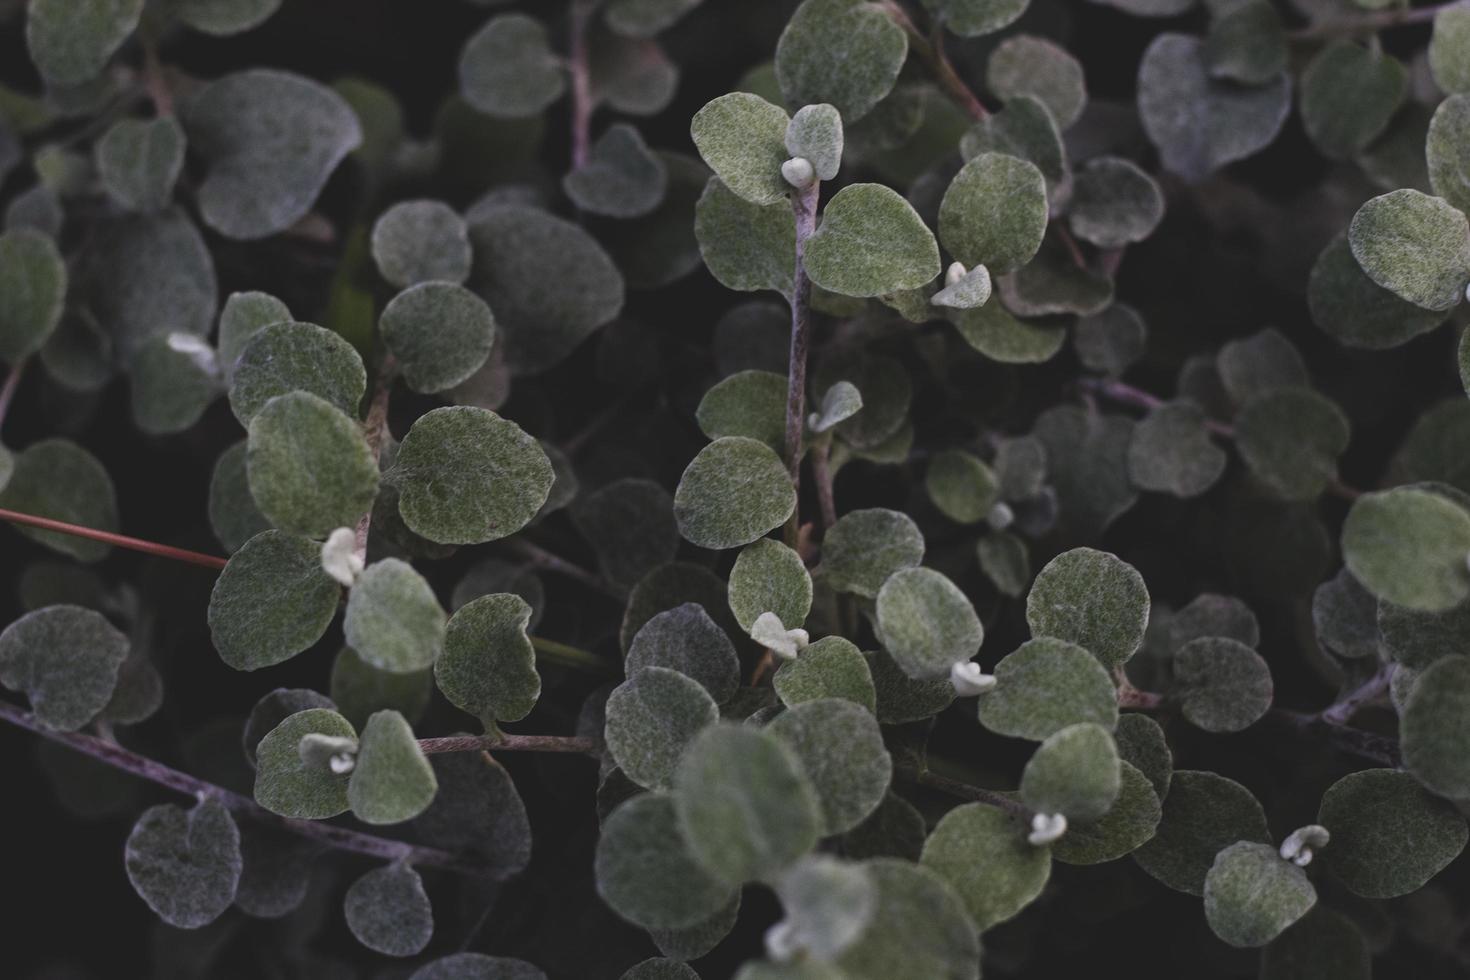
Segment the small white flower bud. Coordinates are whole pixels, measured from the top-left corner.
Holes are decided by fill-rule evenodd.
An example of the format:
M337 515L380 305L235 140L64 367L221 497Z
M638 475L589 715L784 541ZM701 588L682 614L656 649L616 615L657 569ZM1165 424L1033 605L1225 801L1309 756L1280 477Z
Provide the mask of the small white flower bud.
M771 959L780 962L787 962L794 958L799 951L790 923L783 920L772 925L766 932L764 937L767 953Z
M332 773L340 775L350 773L355 767L355 755L344 753L340 753L330 757L329 762L329 767Z
M786 629L777 614L768 611L760 615L751 625L750 634L754 640L777 656L787 659L794 659L802 649L809 645L809 633L803 629Z
M997 680L995 676L984 674L979 664L972 661L961 661L952 665L950 673L950 681L957 695L961 697L975 696L986 693L996 686Z
M1314 824L1304 826L1292 832L1282 843L1279 852L1283 859L1291 861L1299 867L1304 867L1310 863L1316 850L1326 846L1330 840L1330 833L1324 826Z
M355 757L358 750L358 741L354 738L327 735L322 733L308 733L301 738L298 744L298 754L304 766L315 769L326 768L339 775L352 771L355 766Z
M172 332L167 337L166 344L171 350L185 355L192 361L206 374L212 377L219 377L220 371L216 352L206 341L194 334L185 332Z
M962 263L955 261L950 264L945 273L945 285L950 287L954 285L964 278L968 271Z
M1037 846L1051 843L1059 839L1067 832L1068 824L1065 815L1059 813L1055 814L1048 814L1038 813L1033 816L1032 823L1032 829L1028 836L1028 842Z
M802 157L794 157L784 162L781 166L781 172L785 180L793 187L800 190L809 187L815 180L815 170L810 161Z
M999 501L990 510L986 519L990 527L997 531L1006 530L1013 522L1015 517L1013 509L1003 501Z
M334 579L350 589L364 569L364 557L356 552L356 533L352 528L342 527L333 530L322 546L321 557L322 568Z

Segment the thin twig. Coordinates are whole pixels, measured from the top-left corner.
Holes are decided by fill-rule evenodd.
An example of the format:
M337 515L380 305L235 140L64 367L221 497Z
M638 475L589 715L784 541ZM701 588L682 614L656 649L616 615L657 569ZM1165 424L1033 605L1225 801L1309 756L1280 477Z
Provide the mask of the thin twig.
M568 54L568 66L571 84L571 164L574 171L582 168L588 159L590 143L590 126L593 107L590 82L590 67L587 42L588 26L596 0L573 0L570 11L570 30Z
M624 591L601 577L544 549L530 541L517 538L503 542L506 548L516 553L534 567L557 573L580 582L589 588L620 601L627 597Z
M53 731L44 727L32 716L11 703L0 701L0 719L87 755L103 763L183 794L197 798L213 797L233 812L331 848L389 861L404 861L415 866L439 868L472 877L495 877L490 869L450 852L377 836L326 823L284 817L267 810L248 798L170 767L118 745L91 735Z
M805 424L805 399L807 360L810 343L810 305L811 283L804 266L805 243L815 231L820 184L814 180L810 185L794 192L791 196L795 228L795 261L793 290L791 302L791 330L785 427L785 445L788 473L799 498L786 524L785 535L787 547L796 548L800 528L799 507L800 474Z
M1388 692L1397 664L1385 664L1366 681L1321 711L1318 717L1324 722L1331 725L1346 726L1359 710Z
M2 426L12 402L18 390L24 371L29 359L23 356L13 364L4 382L0 387L0 426Z
M883 0L882 6L892 19L908 35L910 48L928 67L943 91L975 120L982 120L988 117L989 113L979 99L958 74L944 52L942 26L936 21L931 38L926 38L902 7L892 0Z
M618 666L603 658L583 649L531 634L529 638L540 660L578 669L590 670L601 674L614 675L619 673Z
M204 554L131 537L72 524L52 519L0 508L0 520L102 542L123 548L216 569L223 569L227 562L225 558Z
M1033 811L1018 800L999 792L975 786L957 779L941 775L925 768L900 764L894 768L894 774L910 782L942 791L955 797L996 807L1023 819L1028 820L1034 815Z
M1390 28L1432 21L1444 9L1458 5L1454 2L1418 8L1389 10L1334 20L1325 20L1307 27L1287 32L1287 39L1293 41L1312 41L1368 33Z
M1077 240L1064 225L1058 223L1054 225L1058 236L1076 267L1084 271L1089 270L1089 265Z
M814 444L811 451L812 471L823 528L830 529L837 521L833 483L830 465L830 442L823 440Z
M1401 756L1397 740L1392 737L1327 721L1318 713L1304 713L1275 708L1267 712L1266 719L1299 734L1322 739L1337 750L1389 767L1395 768L1401 765Z
M601 749L601 740L586 737L521 735L458 736L418 739L420 749L427 754L473 751L518 751L596 755Z
M166 80L158 55L156 45L151 38L142 35L141 42L143 53L143 77L146 90L154 105L155 114L160 117L168 117L174 114L173 94Z
M396 362L391 354L385 354L379 369L371 402L364 425L364 436L370 450L375 467L380 458L384 435L389 435L387 417L393 379L396 372ZM359 521L356 528L355 549L358 556L365 558L371 525L372 511L370 507Z

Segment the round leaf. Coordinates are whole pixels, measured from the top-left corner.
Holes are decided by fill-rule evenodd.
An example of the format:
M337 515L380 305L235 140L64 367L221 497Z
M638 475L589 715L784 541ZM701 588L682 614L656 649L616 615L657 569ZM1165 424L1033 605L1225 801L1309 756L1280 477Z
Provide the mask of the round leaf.
M821 698L842 698L864 707L870 712L876 712L876 697L872 673L867 661L855 645L840 637L829 635L802 649L798 657L784 662L773 677L773 687L781 700L788 708Z
M502 593L478 597L458 609L445 626L443 652L434 663L434 676L440 690L452 704L481 719L489 730L499 721L517 721L529 714L539 697L541 685L535 662L535 651L526 634L532 614L531 607L518 595Z
M1161 404L1134 428L1128 451L1128 468L1130 479L1141 489L1165 492L1183 498L1198 496L1216 483L1225 470L1227 459L1225 452L1211 441L1203 412L1191 402L1177 401Z
M247 427L270 399L296 391L304 391L320 397L347 415L355 417L366 389L366 371L356 350L339 335L313 324L292 321L288 319L259 327L248 339L240 338L240 354L231 367L230 405L237 419ZM225 355L225 321L222 317L221 332L221 356Z
M695 114L691 123L691 136L701 156L729 190L749 203L762 206L784 203L791 188L782 175L781 166L788 157L784 141L790 118L784 110L755 95L744 92L733 92L710 101Z
M1117 157L1098 157L1090 161L1076 174L1068 215L1070 226L1077 237L1103 248L1116 248L1146 239L1162 219L1164 212L1164 196L1157 182L1129 160Z
M1213 732L1233 732L1242 730L1261 718L1270 707L1273 691L1271 673L1265 661L1253 650L1241 643L1224 637L1203 637L1189 642L1176 651L1173 664L1176 689L1185 718L1199 727Z
M325 632L337 610L342 587L322 569L320 545L308 539L269 529L249 539L230 559L213 586L208 609L208 622L213 642L223 661L238 670L253 670L283 662L311 647Z
M833 589L875 599L883 584L895 571L917 566L925 554L923 536L911 518L901 512L882 508L873 508L847 512L827 532L823 540L820 574Z
M983 628L971 602L953 582L939 572L926 568L906 568L893 573L884 583L876 598L876 631L884 647L907 676L917 680L934 680L948 677L953 664L968 661L978 651L983 640Z
M1045 105L1062 131L1068 128L1080 117L1087 100L1081 64L1069 53L1049 40L1021 33L1008 38L991 51L986 70L986 85L996 96L1008 102L1017 96L1032 96Z
M876 719L868 710L846 699L824 698L792 705L773 720L765 729L780 738L795 752L817 794L823 815L822 837L853 829L872 813L883 800L892 778L892 763Z
M938 246L933 235L910 204L895 191L880 184L860 183L847 185L825 204L821 225L806 242L803 261L813 283L838 294L859 297L872 297L924 286L940 273Z
M942 200L939 212L939 236L947 250L968 267L983 263L993 275L1009 272L1029 262L1038 252L1047 226L1048 208L1045 181L1040 171L1031 162L1001 153L983 153L966 163L951 183Z
M1203 897L1206 918L1212 930L1229 945L1248 948L1264 946L1308 912L1316 902L1315 890L1301 868L1285 860L1269 845L1242 841L1225 848L1216 858L1206 878Z
M1022 800L1038 813L1059 814L1080 821L1097 819L1107 813L1119 795L1121 785L1120 764L1116 746L1108 730L1094 723L1079 723L1061 729L1048 736L1035 751L1023 771L1020 790Z
M273 398L251 419L246 462L250 491L262 514L280 529L322 539L337 527L352 526L372 507L378 491L379 469L359 425L325 400L301 390Z
M1150 603L1147 588L1137 570L1114 555L1089 548L1075 548L1056 557L1040 571L1027 598L1027 621L1034 635L1053 637L1071 642L1088 650L1110 670L1126 662L1140 648L1148 622Z
M561 59L551 50L546 31L540 22L525 14L513 13L493 17L465 43L458 65L460 92L475 109L494 117L511 119L535 116L560 97L566 89L566 72Z
M788 296L792 294L795 259L795 226L790 208L783 204L764 206L752 204L737 195L717 178L710 178L696 206L695 230L701 256L712 275L727 288L743 291L773 290Z
M797 9L780 36L775 53L775 73L787 102L793 105L832 104L849 125L861 119L892 90L907 55L908 45L905 33L883 8L861 0L806 0ZM842 38L842 45L831 44L833 38Z
M729 604L738 623L748 632L758 616L773 611L787 629L801 627L811 610L813 590L811 579L800 556L782 543L769 538L761 538L744 548L731 568L728 583Z
M26 43L31 59L47 82L54 86L76 86L91 80L101 72L114 52L122 46L138 25L144 5L142 0L32 0L27 9L25 28Z
M124 856L128 877L137 893L164 922L179 929L197 929L217 919L233 903L242 870L239 830L228 810L218 800L206 799L189 811L170 803L151 807L142 814L128 838Z
M1161 806L1157 795L1148 778L1125 760L1121 765L1121 788L1118 798L1104 815L1094 820L1070 823L1065 834L1051 845L1051 853L1057 859L1069 864L1088 865L1111 861L1130 853L1152 838L1161 819Z
M730 900L731 888L711 875L695 858L683 838L673 796L665 793L647 793L634 796L617 807L603 822L595 860L597 894L620 916L647 929L678 929L693 926L722 910Z
M929 498L945 516L960 524L975 524L986 519L998 498L999 488L996 476L988 466L972 454L961 450L947 450L937 454L930 460L925 477L925 485Z
M402 957L416 955L426 947L433 933L432 910L419 874L406 864L395 864L370 871L358 878L348 889L344 899L344 915L351 933L366 947L384 955Z
M312 708L292 714L265 735L256 748L256 772L254 795L260 805L273 812L287 817L318 820L335 816L349 810L348 775L336 773L325 765L308 765L302 758L299 745L307 735L321 735L335 738L356 739L356 733L348 721L335 711L324 708Z
M713 549L731 548L750 543L786 521L796 506L796 494L781 458L766 445L745 437L722 437L702 449L684 471L674 496L674 513L683 537L698 546Z
M613 759L634 782L652 789L668 789L683 751L698 733L719 720L719 709L712 697L697 681L675 670L659 667L645 667L633 673L611 693L607 700L605 738Z
M37 721L46 728L61 731L76 731L92 721L110 702L117 684L119 671L129 652L129 640L99 613L74 605L55 605L32 611L11 623L0 635L0 685L26 694Z
M1431 120L1426 139L1425 150L1431 185L1435 193L1462 211L1470 210L1470 170L1464 163L1470 153L1470 94L1456 94L1446 99L1437 107ZM1467 26L1467 39L1470 39L1470 26Z
M588 212L615 218L633 218L649 214L664 200L669 181L668 169L662 157L648 149L637 129L622 123L610 126L591 147L586 162L563 178L563 190L577 206Z
M700 400L695 416L702 432L712 440L727 436L740 436L759 440L779 452L784 449L786 404L788 383L785 375L759 370L747 370L732 374L711 387Z
M1470 656L1446 656L1419 673L1401 711L1400 726L1400 743L1406 768L1431 791L1453 799L1470 798Z
M1118 722L1117 697L1111 676L1086 649L1062 640L1042 637L1028 641L1000 661L993 670L998 684L978 699L979 723L998 734L1041 741L1067 726L1087 722L1112 730Z
M1459 503L1439 493L1413 487L1403 487L1364 495L1355 501L1342 531L1342 549L1346 566L1376 597L1407 608L1426 612L1443 611L1470 597L1470 574L1465 561L1470 552L1470 515Z
M805 159L812 164L816 180L827 181L833 179L839 171L843 149L844 136L841 116L835 107L827 104L806 105L795 113L785 132L784 144L791 157Z
M1330 843L1319 855L1336 877L1356 893L1368 898L1383 899L1406 895L1417 890L1458 857L1470 836L1464 816L1451 804L1424 791L1411 775L1386 768L1355 772L1339 780L1324 794L1317 819L1331 834Z
M1338 159L1352 158L1382 133L1403 100L1407 86L1407 71L1397 59L1378 48L1369 49L1351 41L1339 40L1323 48L1306 67L1301 76L1300 109L1307 134L1325 155Z
M446 617L427 581L408 564L398 559L388 558L368 566L350 590L343 625L345 639L367 663L387 671L405 673L421 670L434 664L444 649L446 630Z
M929 868L898 859L880 858L866 861L863 866L878 887L878 905L869 928L836 961L842 976L856 980L887 980L902 976L927 977L936 980L975 980L979 970L979 945L976 925L966 911L966 903L951 885Z
M0 507L113 533L118 530L118 508L112 480L103 465L87 451L69 440L54 438L34 443L15 455L9 480L0 489ZM50 548L84 562L100 561L111 553L111 546L105 543L56 532L27 527L16 527L21 534Z
M173 188L184 162L185 137L174 118L165 116L150 121L123 119L112 125L95 145L94 153L97 170L109 195L125 208L141 211L155 211L166 207L172 199Z
M27 355L39 350L60 322L68 284L67 270L52 238L37 231L22 228L8 231L0 236L0 358L12 366Z
M483 300L465 288L448 282L424 282L400 292L384 309L378 323L387 349L397 359L408 385L416 391L427 393L441 392L462 383L479 370L489 356L495 333L495 319Z
M395 204L383 213L374 224L371 235L371 251L380 273L391 284L401 289L429 281L463 283L470 273L472 256L466 225L459 215L443 202L432 200L412 200Z
M1148 874L1169 887L1195 895L1203 894L1207 875L1221 849L1240 841L1267 842L1270 838L1264 812L1260 804L1248 790L1234 781L1210 772L1179 770L1174 772L1163 805L1163 816L1154 837L1134 852L1134 859Z
M1049 878L1052 862L1047 848L1029 845L1025 831L1013 815L986 804L970 803L951 809L936 825L923 846L922 865L946 880L965 901L966 910L981 932L1014 917L1039 896Z
M1401 189L1371 199L1358 209L1349 227L1348 240L1354 257L1371 280L1403 299L1427 310L1446 311L1461 301L1470 278L1470 224L1463 213L1444 200L1412 189Z

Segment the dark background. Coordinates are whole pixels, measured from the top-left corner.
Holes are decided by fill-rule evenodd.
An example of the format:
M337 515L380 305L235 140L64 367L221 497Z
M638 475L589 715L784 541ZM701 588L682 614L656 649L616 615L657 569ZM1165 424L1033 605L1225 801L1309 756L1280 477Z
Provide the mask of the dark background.
M369 863L337 854L321 859L322 879L305 909L277 923L231 914L192 935L159 924L127 884L121 846L138 812L174 795L79 762L19 731L1 731L0 772L4 772L4 976L179 977L398 976L403 971L360 949L340 921L340 892ZM1443 328L1389 353L1348 352L1311 325L1298 278L1265 267L1274 245L1249 227L1223 227L1208 198L1218 188L1169 185L1169 215L1154 239L1129 251L1117 292L1151 323L1150 354L1127 377L1140 386L1167 395L1182 358L1274 324L1303 351L1317 386L1347 410L1355 431L1342 467L1345 483L1371 488L1414 419L1435 400L1456 395L1452 330ZM493 897L426 871L439 925L430 954L467 948L536 961L554 978L612 977L656 949L602 907L591 890L596 765L579 757L505 757L530 811L536 846L532 866ZM629 294L628 316L650 327L660 367L652 382L627 391L598 371L595 339L545 377L520 385L503 412L543 438L565 441L621 399L623 415L577 461L591 475L654 474L670 488L703 440L692 420L692 400L714 379L708 336L720 312L747 297L723 290L701 269L671 288ZM265 26L231 40L181 33L162 45L162 60L205 79L259 64L286 68L329 81L352 73L380 82L403 100L412 136L427 138L440 100L455 89L458 49L491 12L454 0L290 0ZM1281 705L1316 709L1333 698L1301 627L1311 585L1335 569L1289 534L1266 537L1240 558L1231 479L1200 500L1184 503L1148 493L1095 544L1121 554L1142 571L1157 602L1178 607L1203 590L1242 595L1258 613ZM1125 860L1094 869L1056 865L1047 895L1015 921L988 933L986 975L1049 979L1116 967L1136 976L1254 976L1256 953L1228 949L1207 931L1198 900L1166 890ZM131 746L184 769L248 791L249 775L238 749L239 723L258 697L277 686L325 687L335 642L257 675L232 672L212 651L204 617L213 575L207 570L118 551L98 568L110 583L130 582L157 614L151 649L167 685L163 710L123 737ZM223 402L187 434L153 440L130 426L125 381L113 382L92 405L48 387L37 371L25 380L4 429L10 447L64 431L103 460L116 483L125 534L218 553L204 511L211 462L242 434ZM769 56L793 3L776 0L709 0L662 39L684 74L674 104L640 126L651 146L690 151L686 122L696 109ZM1069 349L1050 364L1015 370L970 357L939 378L914 361L919 448L943 446L969 436L966 405L983 404L995 429L1024 433L1039 410L1071 396L1080 369ZM1224 738L1172 727L1177 767L1212 769L1247 784L1265 803L1277 837L1311 818L1322 791L1353 763L1266 728ZM1204 30L1203 10L1174 21L1142 21L1091 3L1065 3L1027 15L1032 28L1062 37L1085 66L1091 98L1131 102L1135 68L1146 44L1161 29ZM1437 881L1445 891L1396 901L1382 913L1326 891L1324 901L1395 937L1377 964L1379 977L1464 975L1433 945L1458 930L1468 892L1463 858ZM208 233L224 293L246 288L276 292L305 320L324 310L336 249L299 243L230 243ZM1228 172L1270 205L1290 208L1330 173L1293 118L1272 148ZM550 600L541 632L615 655L619 606L566 580L545 576ZM923 510L907 471L854 463L837 480L839 510L875 505ZM731 975L779 912L769 893L748 888L738 931L697 967L707 980ZM986 616L988 665L1026 637L1018 603L1000 601L972 568L964 584ZM517 731L570 732L590 682L549 672L542 705ZM16 586L22 568L50 553L0 528L0 622L20 615ZM18 17L0 25L0 82L35 91ZM348 164L331 181L320 210L339 221L361 205L361 181ZM974 719L958 708L939 720L935 753L974 751ZM566 169L567 104L551 107L542 161L551 176ZM595 563L564 514L537 530L538 539L570 558ZM1004 782L1026 757L1024 745L987 737L987 768ZM422 566L446 595L474 554ZM550 22L558 45L564 35L564 2L516 4ZM984 44L954 45L964 76L978 83ZM430 402L401 396L391 415L398 435ZM1389 32L1390 46L1417 50L1428 34L1425 28ZM109 815L83 819L58 801L55 779L84 806ZM1346 505L1325 499L1319 510L1333 541ZM1312 538L1305 516L1287 511L1271 518ZM1079 542L1043 542L1032 555L1035 568L1051 553ZM394 189L390 197L447 194L430 185ZM453 728L444 711L425 720L424 735ZM30 182L23 171L0 188L1 202ZM933 533L930 554L965 546ZM947 803L917 795L932 815ZM450 203L463 207L474 195L450 192Z

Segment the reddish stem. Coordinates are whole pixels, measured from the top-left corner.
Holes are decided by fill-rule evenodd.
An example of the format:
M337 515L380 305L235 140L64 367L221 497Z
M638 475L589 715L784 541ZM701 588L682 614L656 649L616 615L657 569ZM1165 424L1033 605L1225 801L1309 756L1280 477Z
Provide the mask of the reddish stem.
M788 385L785 426L785 448L788 473L799 498L785 527L785 537L788 547L796 548L800 530L799 509L800 472L805 426L805 399L807 362L810 343L810 307L811 283L804 266L804 254L807 241L815 231L820 189L820 182L813 181L809 186L796 190L791 196L795 228L795 262L791 312Z
M0 520L97 541L123 548L216 569L223 569L228 561L224 558L178 548L127 536L80 526L52 519L0 508Z
M587 0L574 0L570 12L570 31L568 56L571 87L571 162L573 171L583 167L589 155L592 106L589 57L587 47L587 32L593 4Z
M487 735L483 736L457 736L422 739L418 740L421 750L427 754L470 751L520 751L595 755L601 750L601 743L599 739L583 737L525 735Z
M21 358L14 363L0 389L0 425L2 425L21 382L24 370L28 362L28 358Z

